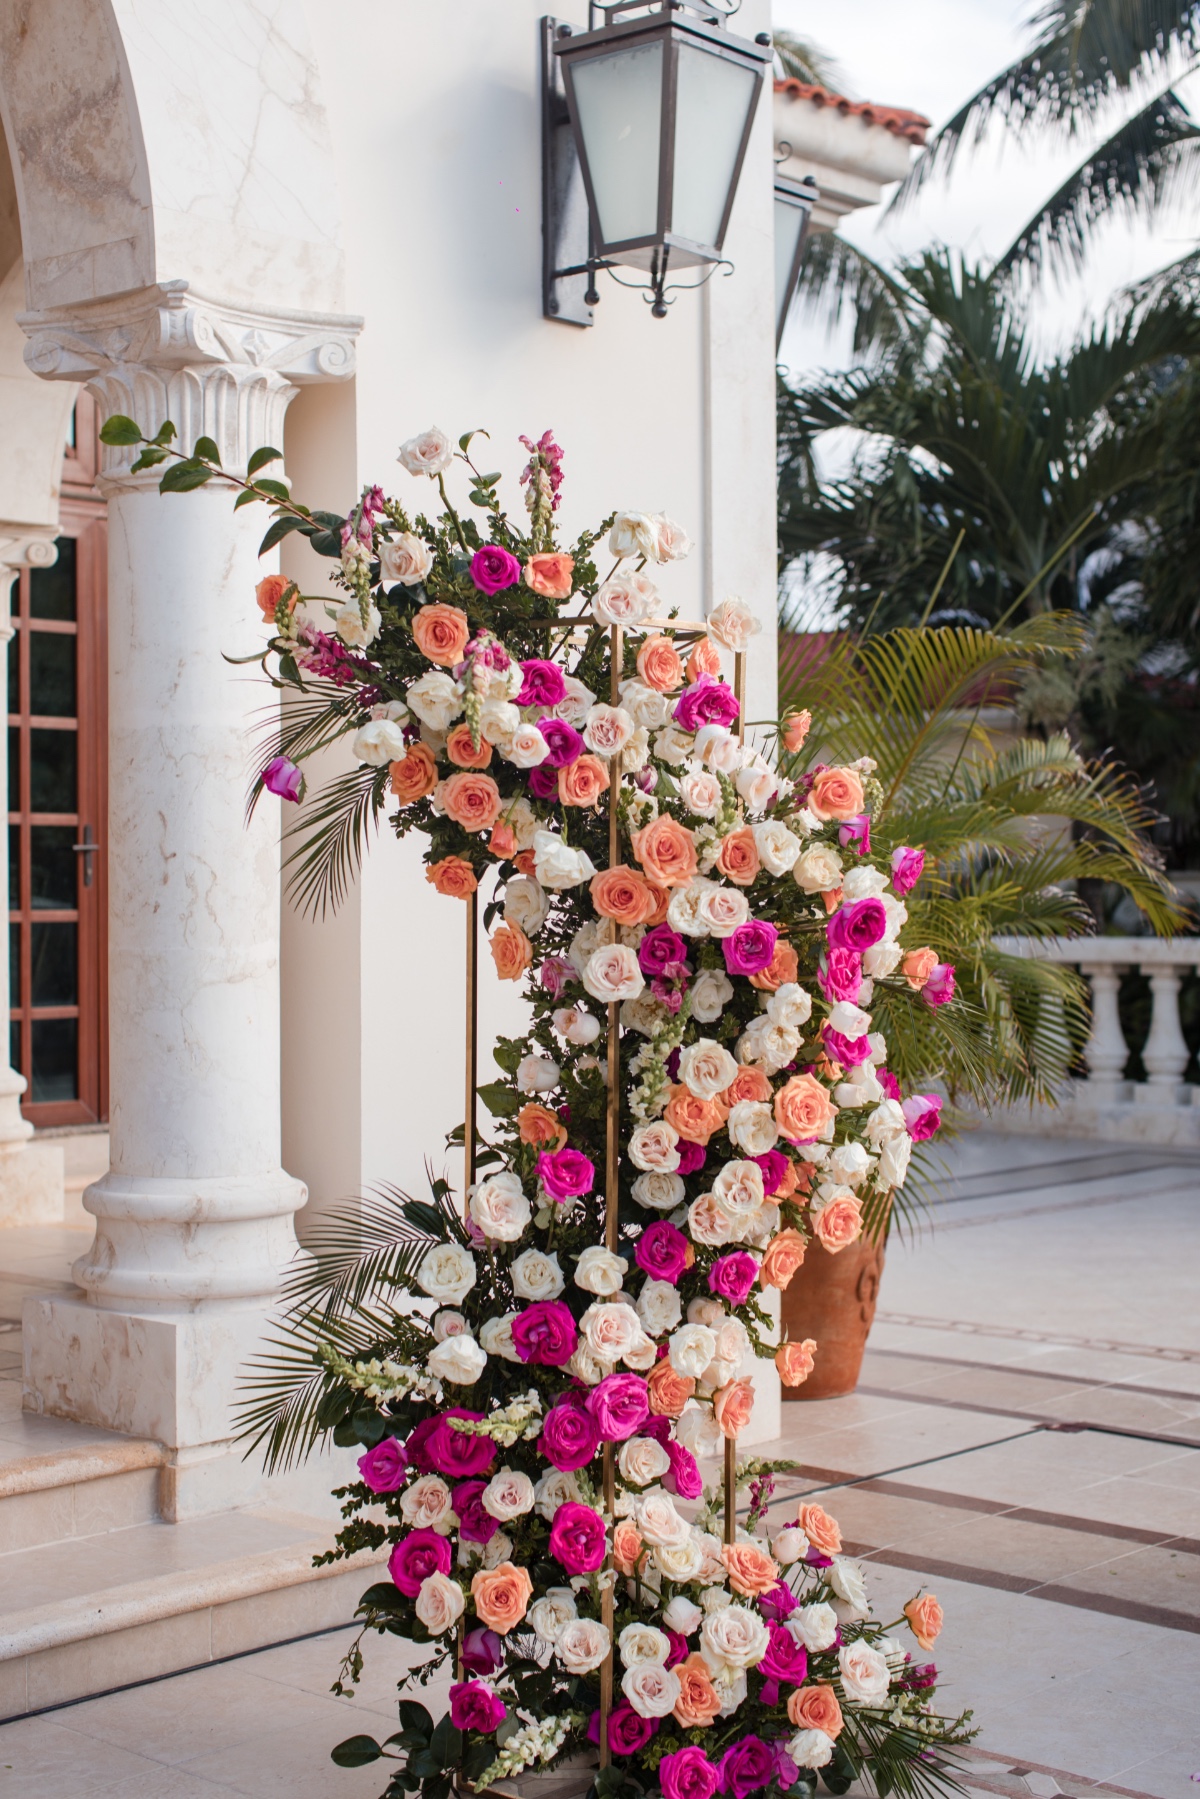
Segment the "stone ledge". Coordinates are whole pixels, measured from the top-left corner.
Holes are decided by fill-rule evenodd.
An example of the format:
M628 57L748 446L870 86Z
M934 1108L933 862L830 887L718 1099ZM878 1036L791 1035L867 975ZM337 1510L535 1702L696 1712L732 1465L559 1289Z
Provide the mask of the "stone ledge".
M960 1111L965 1124L1001 1134L1056 1138L1075 1138L1200 1150L1200 1105L1158 1105L1120 1098L1107 1105L1082 1097L1079 1090L1087 1084L1079 1083L1060 1096L1056 1106L1002 1106L989 1113L964 1104Z
M167 1452L156 1442L133 1440L105 1446L92 1446L35 1456L26 1456L10 1462L0 1462L0 1501L18 1495L107 1478L136 1470L163 1466Z

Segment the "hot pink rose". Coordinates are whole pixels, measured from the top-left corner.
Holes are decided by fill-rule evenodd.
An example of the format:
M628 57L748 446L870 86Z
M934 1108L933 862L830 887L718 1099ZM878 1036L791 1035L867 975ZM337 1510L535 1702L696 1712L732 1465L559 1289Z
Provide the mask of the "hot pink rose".
M587 1395L585 1406L596 1422L601 1440L607 1442L623 1442L641 1428L649 1416L649 1402L645 1380L635 1373L614 1373L603 1378Z
M557 1508L550 1533L550 1551L570 1576L596 1571L604 1562L607 1546L606 1530L603 1518L591 1507L567 1500Z

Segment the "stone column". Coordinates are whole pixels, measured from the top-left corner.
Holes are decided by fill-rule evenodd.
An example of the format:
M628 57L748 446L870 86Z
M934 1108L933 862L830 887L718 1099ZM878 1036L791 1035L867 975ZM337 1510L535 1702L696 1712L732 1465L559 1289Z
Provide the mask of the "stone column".
M109 502L109 795L111 1170L84 1195L97 1223L94 1245L74 1266L81 1296L30 1301L25 1317L26 1406L162 1441L172 1453L165 1509L174 1518L244 1500L254 1479L230 1441L235 1384L296 1249L292 1218L306 1191L279 1163L279 802L261 804L249 829L243 815L255 733L271 695L250 671L223 662L262 641L254 601L264 509L233 510L232 491L215 483L191 494L160 496L156 474L130 474L131 450L108 451L101 484ZM282 443L284 414L298 382L350 375L357 320L257 314L197 300L178 282L70 312L26 317L29 365L41 376L86 382L105 416L124 412L152 435L169 416L185 453L202 433L216 440L224 467L242 472L254 447Z
M62 1223L64 1208L64 1157L61 1145L46 1143L32 1144L33 1126L21 1115L20 1104L28 1083L10 1064L8 1017L11 1004L7 931L0 955L0 1143L0 1227ZM28 532L0 525L0 677L6 672L3 651L15 636L11 613L12 589L23 567L52 567L58 556L53 534L48 530ZM7 912L9 884L8 831L0 831L0 894ZM0 792L7 810L8 776L8 729L0 731Z
M1151 1027L1141 1055L1148 1077L1144 1088L1136 1096L1151 1104L1176 1104L1184 1097L1180 1086L1190 1053L1179 1020L1179 988L1187 965L1163 965L1156 962L1142 966L1142 972L1149 976L1152 995Z
M1115 964L1100 964L1083 961L1080 970L1091 982L1092 1017L1090 1034L1084 1052L1088 1073L1088 1080L1082 1096L1098 1104L1113 1104L1122 1096L1124 1070L1128 1055L1119 1015L1119 989L1122 967Z

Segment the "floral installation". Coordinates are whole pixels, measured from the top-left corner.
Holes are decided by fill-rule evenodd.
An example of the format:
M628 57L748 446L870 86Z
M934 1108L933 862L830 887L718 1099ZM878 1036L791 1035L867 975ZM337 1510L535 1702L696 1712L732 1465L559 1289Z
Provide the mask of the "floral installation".
M669 616L654 573L689 552L686 532L663 514L616 512L563 547L556 533L564 454L550 433L524 442L523 519L513 520L462 440L431 429L401 446L401 466L439 492L437 517L368 488L349 517L307 511L260 471L277 453L260 450L238 487L276 509L264 548L296 529L332 560L342 603L315 602L278 574L258 583L266 672L290 694L257 785L299 803L313 753L345 739L356 765L308 796L291 861L296 889L311 906L338 900L371 825L424 836L426 877L449 906L480 903L497 979L520 983L529 1004L526 1033L495 1045L498 1076L478 1090L494 1124L467 1147L474 1176L461 1205L438 1179L427 1202L395 1194L366 1209L379 1240L358 1271L319 1252L292 1363L256 1416L276 1458L323 1435L362 1447L358 1481L340 1491L346 1523L326 1559L388 1548L387 1577L363 1595L363 1627L428 1647L401 1685L400 1731L384 1745L356 1736L333 1752L343 1766L395 1757L388 1793L446 1799L456 1779L480 1791L583 1758L581 1788L682 1799L812 1792L819 1769L831 1792L867 1773L881 1793L928 1794L954 1786L951 1750L970 1738L969 1720L933 1710L934 1678L869 1611L859 1565L842 1556L837 1523L813 1503L768 1533L776 1465L745 1457L723 1486L703 1473L750 1424L755 1358L770 1358L787 1385L806 1379L820 1345L775 1339L769 1296L787 1286L813 1237L835 1254L880 1223L919 1143L939 1128L938 1095L900 1093L870 1009L880 988L931 1018L954 1005L954 971L907 937L905 898L924 873L920 848L872 843L873 764L826 766L806 756L807 714L753 734L729 675L760 626L741 599L727 599L697 628ZM168 460L167 491L221 476L213 444L172 460L170 426L148 443L127 420L107 421L108 442L143 442L140 467ZM918 1648L931 1648L942 1614L931 1594L905 1608ZM449 1712L436 1722L410 1689L449 1674ZM446 477L456 465L469 475L469 510L451 504ZM362 1670L361 1638L346 1662L347 1684Z

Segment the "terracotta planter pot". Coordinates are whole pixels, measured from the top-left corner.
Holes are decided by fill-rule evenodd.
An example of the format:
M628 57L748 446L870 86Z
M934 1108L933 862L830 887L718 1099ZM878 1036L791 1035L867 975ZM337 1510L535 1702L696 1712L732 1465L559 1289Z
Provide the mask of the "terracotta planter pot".
M781 1295L783 1332L791 1340L815 1339L817 1346L814 1371L801 1386L781 1388L784 1401L798 1401L831 1398L851 1393L857 1384L869 1331L874 1318L884 1262L884 1242L863 1239L832 1255L813 1239L803 1262Z

